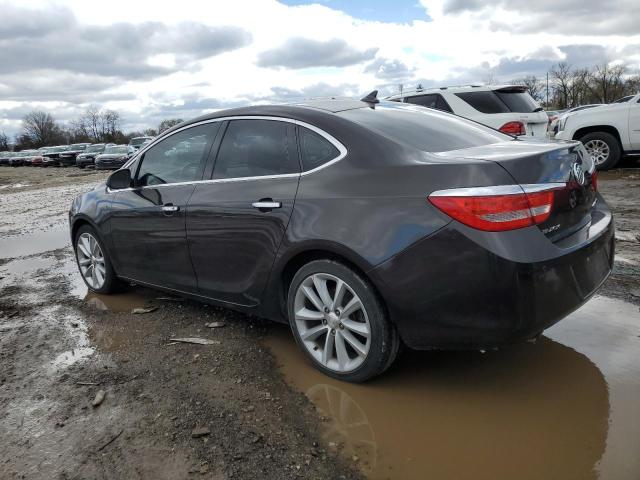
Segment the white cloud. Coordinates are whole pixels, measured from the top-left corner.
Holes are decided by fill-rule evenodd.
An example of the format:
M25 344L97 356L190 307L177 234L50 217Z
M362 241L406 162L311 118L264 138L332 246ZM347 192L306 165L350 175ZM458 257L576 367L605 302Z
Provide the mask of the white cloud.
M88 2L84 0L26 0L0 3L0 12L13 12L12 22L20 8L34 9L31 15L24 15L24 29L1 30L9 18L6 14L0 22L0 57L14 69L11 73L0 70L0 98L17 101L25 108L38 102L58 99L68 106L61 110L67 114L93 102L119 109L130 125L139 125L145 119L196 114L199 108L218 108L245 103L290 98L298 94L314 96L314 89L320 94L361 94L377 88L390 92L398 82L408 86L417 83L480 82L490 69L499 80L510 81L515 74L540 73L552 63L561 60L596 63L604 59L626 63L633 69L640 69L640 26L635 28L626 20L637 0L614 0L607 9L607 27L585 24L593 16L591 0L545 0L550 6L539 11L532 7L499 0L487 2L472 0L421 0L425 13L424 19L402 24L360 20L330 8L331 3L289 7L272 0L149 2L114 0L107 2ZM65 25L65 33L74 28L81 32L123 32L139 43L116 42L112 34L99 61L118 60L91 75L92 62L73 67L73 51L61 52L60 40L50 43L51 52L34 31L46 32L48 15ZM29 42L43 46L45 55L58 61L46 63L46 79L19 84L20 74L43 69L43 60L31 66L27 55L17 59L8 42L17 38L17 30L29 35ZM167 32L168 42L158 43L158 34L145 46L145 31ZM306 47L289 56L283 55L282 48L296 44ZM88 57L101 42L94 38L89 48L81 50ZM219 47L230 34L235 39L227 49ZM548 12L555 12L560 23L549 20ZM6 110L0 102L0 119ZM17 124L12 120L11 134Z

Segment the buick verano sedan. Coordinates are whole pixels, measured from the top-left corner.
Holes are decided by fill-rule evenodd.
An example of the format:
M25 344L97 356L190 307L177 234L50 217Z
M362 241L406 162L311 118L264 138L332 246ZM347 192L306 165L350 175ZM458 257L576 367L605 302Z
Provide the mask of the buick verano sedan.
M215 112L178 125L156 138L103 184L75 199L70 212L70 228L80 273L91 291L111 293L120 281L132 282L288 323L300 348L318 369L336 378L359 383L381 373L392 364L401 345L417 349L483 349L531 339L588 300L610 273L614 255L613 216L597 190L597 177L592 161L579 142L552 143L518 139L449 113L393 102L379 102L371 95L362 100L319 100L297 105L251 107Z

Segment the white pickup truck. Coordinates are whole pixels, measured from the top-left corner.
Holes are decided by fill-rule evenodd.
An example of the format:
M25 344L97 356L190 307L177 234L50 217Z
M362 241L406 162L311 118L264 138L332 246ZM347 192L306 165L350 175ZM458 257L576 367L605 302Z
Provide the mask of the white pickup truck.
M626 103L616 103L579 111L568 115L559 122L558 131L554 138L564 140L580 140L593 158L599 170L606 170L614 167L623 155L640 155L640 94L637 94Z

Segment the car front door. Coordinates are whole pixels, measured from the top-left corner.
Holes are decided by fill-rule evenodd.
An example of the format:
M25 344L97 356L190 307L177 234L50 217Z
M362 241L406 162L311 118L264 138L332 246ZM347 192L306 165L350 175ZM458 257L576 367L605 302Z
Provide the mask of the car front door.
M629 115L629 133L630 139L631 149L640 151L640 97L637 97L637 101L630 104Z
M222 127L225 131L218 148L212 150L210 181L196 185L187 210L187 235L200 293L224 302L254 307L259 302L276 254L292 213L300 175L300 167L296 145L294 123L272 119L239 119L229 121Z
M150 148L137 159L132 188L116 192L111 213L111 235L117 272L120 276L150 284L188 292L196 292L197 285L186 242L185 220L187 203L195 188L195 181L201 180L209 151L219 127L219 123L209 123L192 127L173 133Z

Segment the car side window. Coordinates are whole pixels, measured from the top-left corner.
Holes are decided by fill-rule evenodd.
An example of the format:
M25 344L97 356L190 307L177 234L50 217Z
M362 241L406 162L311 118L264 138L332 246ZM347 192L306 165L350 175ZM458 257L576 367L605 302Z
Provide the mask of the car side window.
M325 138L313 131L300 125L298 128L299 141L303 170L308 171L316 168L336 158L340 155L340 151L330 142Z
M234 120L230 121L219 149L215 163L212 178L217 179L251 177L299 173L299 164L296 156L289 151L288 128L289 123L272 120L265 120L249 119L247 120Z
M430 108L436 108L437 96L432 94L421 95L417 96L407 97L407 103L423 106Z
M219 121L189 128L171 135L146 151L143 155L137 175L136 186L147 186L200 180L204 162L213 138L220 127Z
M419 105L452 113L452 111L450 107L444 98L439 94L427 94L423 95L415 96L411 97L407 97L406 102L409 103Z
M449 105L446 101L442 96L443 95L437 95L438 99L437 98L436 108L442 111L453 113L453 111Z

